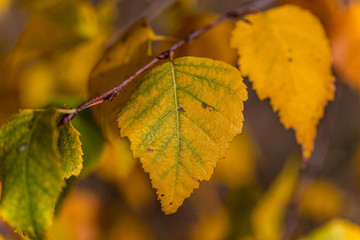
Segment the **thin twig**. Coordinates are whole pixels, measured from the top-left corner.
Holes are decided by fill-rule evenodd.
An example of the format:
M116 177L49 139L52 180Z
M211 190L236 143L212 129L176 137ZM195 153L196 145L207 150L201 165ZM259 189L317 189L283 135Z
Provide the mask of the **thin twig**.
M140 69L134 73L127 79L117 86L92 99L85 103L73 109L70 109L71 113L65 114L57 126L62 126L70 121L80 112L85 109L101 103L106 100L110 101L119 94L124 87L144 72L161 60L165 60L169 58L170 54L180 47L191 42L210 29L218 25L228 19L233 18L242 17L250 13L257 11L253 9L262 9L274 1L272 0L264 0L252 2L237 9L226 13L204 27L199 29L192 32L187 36L176 43L168 49L160 54Z

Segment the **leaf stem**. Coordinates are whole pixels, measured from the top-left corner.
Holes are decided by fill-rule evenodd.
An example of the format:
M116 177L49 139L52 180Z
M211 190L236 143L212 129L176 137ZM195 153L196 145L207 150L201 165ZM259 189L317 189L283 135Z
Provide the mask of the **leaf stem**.
M221 16L209 24L203 27L192 32L188 35L173 45L168 49L160 54L145 65L120 84L83 104L75 108L69 109L57 109L61 112L66 113L59 122L58 127L64 125L70 121L80 112L85 109L96 105L101 103L106 100L110 101L118 95L124 87L144 72L161 60L165 60L170 58L172 52L173 52L180 47L191 42L210 29L231 18L235 18L242 17L249 13L258 12L255 9L263 8L273 2L273 0L261 0L257 1L253 1L235 10L230 11Z

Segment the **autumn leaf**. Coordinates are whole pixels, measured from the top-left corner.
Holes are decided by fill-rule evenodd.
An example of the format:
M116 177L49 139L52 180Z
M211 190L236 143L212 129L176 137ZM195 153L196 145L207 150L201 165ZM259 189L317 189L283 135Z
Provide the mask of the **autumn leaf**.
M334 28L330 29L330 34L329 32L332 48L333 48L334 62L337 72L343 76L342 79L346 81L349 85L360 90L360 74L359 70L360 62L360 49L359 45L360 37L360 2L353 1L347 8L343 9L335 14L332 20L334 24Z
M82 167L82 156L81 144L77 130L70 124L62 127L59 134L57 127L59 114L53 106L45 110L24 110L10 118L0 129L0 156L2 189L1 193L0 212L3 218L19 232L33 239L45 239L45 231L51 224L56 202L64 184L64 177L68 178L73 175L78 175Z
M103 57L96 65L91 74L88 86L91 97L95 97L109 89L119 84L127 78L133 73L148 62L152 56L151 42L158 38L153 31L145 19L140 19L127 29L106 52ZM111 176L123 176L122 180L130 173L134 163L128 145L125 140L120 139L115 120L117 114L120 109L131 96L139 82L141 78L139 77L130 83L121 93L121 95L114 99L111 104L103 104L94 107L94 115L102 130L103 134L106 139L105 151L101 158L103 163L101 168ZM106 158L112 156L110 161L117 165L122 165L122 167L113 168Z
M63 159L67 159L62 165L63 172L64 178L68 178L72 176L78 176L83 168L82 164L83 160L82 158L83 152L81 148L80 134L74 127L71 123L70 123L61 127L59 134L58 146Z
M239 71L229 65L222 62L204 58L185 57L160 65L149 72L129 102L119 116L118 124L121 129L121 135L129 138L134 157L139 157L146 172L149 172L152 180L153 187L157 189L158 198L161 202L163 211L167 214L174 213L181 204L185 198L189 197L192 191L199 186L198 180L209 180L218 159L224 157L230 141L236 134L241 133L243 122L243 103L248 97Z
M274 111L279 113L281 123L287 128L294 128L297 142L301 144L304 158L309 158L313 150L317 126L323 115L326 103L334 98L334 78L331 73L331 56L328 41L319 20L313 16L307 11L292 5L286 5L261 13L256 13L246 18L251 24L238 21L231 40L231 46L236 48L240 57L238 62L244 75L249 77L258 96L262 100L269 97Z
M104 145L104 139L99 128L94 120L92 112L88 109L71 121L81 134L79 137L82 144L82 148L84 153L83 160L83 167L81 171L80 177L84 177L88 175L93 172L98 165L99 159L103 151Z
M91 96L95 97L113 87L119 84L144 65L150 60L151 52L151 42L157 38L155 34L145 19L141 19L136 22L118 38L114 45L110 47L92 71L88 87ZM130 97L141 79L139 78L127 85L127 86L119 97L113 99L112 104L105 104L97 106L94 109L96 117L102 128L107 127L113 123L116 117L117 112Z
M274 240L280 239L281 227L284 220L286 207L288 204L298 181L298 174L299 168L298 163L298 159L292 159L290 158L277 178L270 188L265 194L253 211L252 216L252 223L255 235L255 239L259 239Z
M300 240L341 240L360 239L360 227L357 225L347 220L338 218L327 223L323 226L311 233L308 237L299 239Z
M17 231L35 239L44 239L44 232L51 223L55 204L60 192L63 183L61 173L61 157L57 147L57 139L58 135L56 127L56 123L57 115L53 107L46 111L39 111L25 110L14 116L0 128L0 150L2 187L0 207L1 214L5 220L17 229Z

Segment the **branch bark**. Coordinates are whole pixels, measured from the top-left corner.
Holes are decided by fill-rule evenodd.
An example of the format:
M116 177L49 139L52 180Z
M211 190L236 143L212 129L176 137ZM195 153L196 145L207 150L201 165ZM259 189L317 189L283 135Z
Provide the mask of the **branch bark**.
M231 18L238 18L265 8L274 2L274 0L260 0L258 1L253 1L235 10L230 11L221 16L209 24L201 28L190 33L190 34L173 45L168 49L160 54L140 69L134 73L127 79L117 86L107 91L83 104L75 108L69 109L59 109L59 112L67 112L60 121L58 125L59 127L66 124L70 121L80 112L85 109L96 105L101 103L106 100L110 101L118 95L124 87L144 72L161 60L169 59L171 53L180 47L191 42L197 38L205 32L213 28L223 22Z

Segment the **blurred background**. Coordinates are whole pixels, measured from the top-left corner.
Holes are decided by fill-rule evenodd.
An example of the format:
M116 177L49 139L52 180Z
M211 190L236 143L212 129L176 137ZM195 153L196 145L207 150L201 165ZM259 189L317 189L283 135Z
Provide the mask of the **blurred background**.
M168 216L162 213L149 177L143 170L138 159L133 159L126 139L120 139L115 120L116 112L131 94L135 84L113 101L83 112L72 122L81 133L84 155L84 168L79 178L70 179L56 207L56 215L53 225L48 231L48 239L129 239L133 240L152 239L258 239L265 240L278 239L286 232L291 231L291 240L307 234L333 218L340 217L360 225L360 155L359 132L360 48L360 2L341 0L280 0L272 2L264 8L290 3L306 8L320 18L329 38L334 60L333 71L336 78L336 98L326 108L325 115L320 124L314 152L306 169L301 168L300 146L295 143L294 131L283 128L267 100L260 101L251 87L251 83L245 77L245 82L248 87L249 99L245 103L244 134L235 137L225 158L220 160L210 181L202 182L200 186L175 214ZM33 0L0 0L0 125L20 109L39 108L54 104L60 107L73 107L118 84L149 59L192 31L209 23L221 14L250 2L238 0ZM93 68L102 60L107 48L131 26L144 17L147 19L157 38L151 41L152 52L145 51L136 57L137 61L130 66L120 68L106 78L91 77ZM234 21L227 21L175 52L175 56L201 56L221 60L236 66L236 52L228 46ZM5 222L0 222L0 235L5 239L20 239Z

